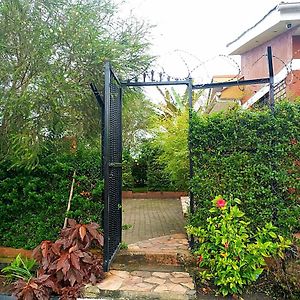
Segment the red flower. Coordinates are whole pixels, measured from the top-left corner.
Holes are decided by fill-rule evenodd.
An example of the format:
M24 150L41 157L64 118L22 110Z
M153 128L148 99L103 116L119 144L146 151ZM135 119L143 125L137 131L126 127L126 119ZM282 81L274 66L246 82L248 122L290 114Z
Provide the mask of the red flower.
M203 260L203 258L201 254L199 257L198 255L197 263L200 264Z
M292 145L296 145L298 143L297 139L294 138L290 140L290 141Z
M296 189L292 187L288 188L288 191L290 194L294 194L296 191Z
M223 199L218 199L216 203L216 205L218 208L222 208L225 207L226 203L227 202Z
M227 243L226 241L224 245L225 249L228 249L229 245L228 241Z
M295 160L294 163L295 166L300 166L300 160Z

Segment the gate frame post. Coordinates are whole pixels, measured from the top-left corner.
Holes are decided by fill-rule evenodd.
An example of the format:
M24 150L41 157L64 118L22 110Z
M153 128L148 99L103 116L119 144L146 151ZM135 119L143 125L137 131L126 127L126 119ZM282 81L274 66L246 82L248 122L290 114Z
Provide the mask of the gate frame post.
M109 202L109 159L109 142L110 122L109 118L110 104L110 87L111 81L110 66L110 62L105 62L104 73L105 80L104 95L104 103L105 107L104 112L104 129L103 134L104 132L103 143L103 152L104 150L103 156L104 162L103 160L104 182L104 211L103 215L104 221L103 219L104 241L104 256L103 267L105 272L107 272L109 268L109 263L108 259L109 255L109 238L110 240L109 233L109 209L110 211Z
M188 95L189 109L188 130L188 138L189 158L189 180L191 186L191 182L194 176L193 160L192 147L191 139L192 133L191 122L193 111L193 83L192 78L188 78ZM194 195L190 186L189 187L190 207L190 213L193 214L194 212ZM190 248L193 248L194 244L194 236L192 235L191 234L189 244Z
M275 104L274 78L273 59L272 50L271 46L268 46L267 49L268 68L269 74L269 104L272 114L274 114Z

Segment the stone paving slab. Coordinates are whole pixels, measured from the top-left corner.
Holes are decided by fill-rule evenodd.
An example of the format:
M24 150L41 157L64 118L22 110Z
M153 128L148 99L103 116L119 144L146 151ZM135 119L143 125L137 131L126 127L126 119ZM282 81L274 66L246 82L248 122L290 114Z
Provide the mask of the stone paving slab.
M122 297L128 297L128 299L171 299L176 300L191 299L195 299L196 293L193 280L187 272L159 272L135 271L131 272L112 270L106 274L106 278L100 283L95 286L86 286L85 291L85 297L105 296L118 297L118 299L122 299Z
M131 244L128 245L128 251L133 251L142 252L147 251L148 253L153 251L158 252L162 252L166 251L170 252L177 252L181 250L188 250L188 242L187 237L185 233L177 233L175 234L162 236L141 241Z
M164 270L169 272L174 271L180 271L185 269L185 266L194 264L194 258L188 249L188 243L186 234L180 233L154 238L128 245L128 249L124 250L121 250L115 259L112 265L112 269L131 271L137 270L154 271L159 271Z

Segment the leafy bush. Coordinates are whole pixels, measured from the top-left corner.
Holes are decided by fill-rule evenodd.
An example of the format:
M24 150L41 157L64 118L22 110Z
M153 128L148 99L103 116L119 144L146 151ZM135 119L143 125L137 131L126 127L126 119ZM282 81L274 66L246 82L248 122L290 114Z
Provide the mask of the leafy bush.
M37 266L37 262L33 259L23 258L19 253L16 258L13 260L11 264L5 267L0 271L4 274L5 274L5 278L10 282L14 280L21 279L28 281L32 278L34 274L35 268Z
M124 151L123 149L122 166L122 188L125 190L132 190L132 189L134 185L134 179L132 173L133 159L131 155L130 156L130 152L125 149Z
M236 205L242 203L237 199L226 201L220 195L212 201L213 205L209 212L209 217L207 218L205 226L187 226L187 232L195 236L198 242L194 252L198 257L198 266L205 269L199 272L202 280L212 280L215 285L219 288L219 292L224 296L231 294L240 294L244 286L257 280L266 264L264 258L278 254L282 258L284 257L283 250L289 247L290 241L286 240L281 236L276 234L276 228L271 223L267 223L262 229L258 229L255 233L251 230L244 213Z
M162 154L162 150L150 140L146 142L142 145L141 153L137 162L138 162L139 166L145 166L146 176L146 184L149 191L169 191L175 189L171 182L170 177L165 171L165 165L159 160L159 156Z
M188 110L184 110L170 118L166 118L161 121L160 124L163 130L159 129L157 136L154 141L157 147L161 150L158 156L158 160L163 167L166 174L169 174L170 179L173 183L174 187L178 190L188 191L189 173L189 163L188 140Z
M61 231L59 239L54 242L48 241L43 241L39 246L35 248L33 255L36 260L40 263L40 268L38 269L36 278L32 277L28 280L25 278L19 279L15 284L14 295L20 300L32 299L47 300L53 292L60 295L60 300L75 300L80 294L81 284L90 282L94 284L98 281L104 279L104 273L102 267L103 262L102 257L97 256L89 251L92 245L103 247L104 239L102 233L98 232L99 225L95 223L85 224L78 224L74 219L68 219L69 226Z
M242 209L255 225L264 226L266 221L270 221L279 228L283 235L287 235L300 230L300 205L299 201L300 183L300 103L291 103L283 102L276 105L274 116L269 110L263 111L231 111L209 116L200 116L194 115L192 121L192 140L195 176L190 183L195 196L196 212L191 218L191 224L205 224L209 211L210 201L217 194L222 194L228 199L232 194L241 199L246 199L242 204Z
M75 218L79 221L86 222L98 221L100 224L103 205L101 199L103 183L101 175L101 159L97 149L81 148L80 146L74 154L69 151L53 152L45 150L39 158L39 164L33 171L18 167L13 167L7 162L0 165L0 244L4 246L31 248L33 248L43 240L55 240L63 224L74 170L76 171L74 194L71 205L71 209L67 216Z

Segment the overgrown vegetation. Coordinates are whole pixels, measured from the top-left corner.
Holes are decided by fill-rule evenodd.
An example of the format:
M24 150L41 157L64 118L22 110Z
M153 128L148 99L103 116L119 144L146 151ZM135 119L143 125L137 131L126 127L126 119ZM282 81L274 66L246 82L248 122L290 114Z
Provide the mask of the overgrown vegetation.
M241 208L245 213L246 217L252 220L253 227L258 226L263 227L267 221L271 221L283 235L289 235L300 230L299 222L300 212L299 196L300 192L300 132L299 128L300 120L300 104L283 102L276 105L274 117L269 110L261 111L231 111L209 116L199 116L195 114L192 121L192 139L195 171L195 175L191 183L196 202L196 212L191 218L191 225L204 225L209 214L210 201L214 198L214 194L222 194L226 198L233 196L244 200L241 204Z

